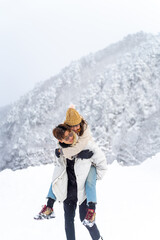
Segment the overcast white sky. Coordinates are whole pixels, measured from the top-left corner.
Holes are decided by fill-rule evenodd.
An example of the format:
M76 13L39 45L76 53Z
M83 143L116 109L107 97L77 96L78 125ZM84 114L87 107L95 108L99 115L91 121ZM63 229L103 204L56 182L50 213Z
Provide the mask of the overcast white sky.
M160 31L160 0L0 0L0 107L9 104L15 101L21 96L33 88L36 82L42 81L47 79L59 72L62 68L68 65L72 60L76 60L92 52L105 48L110 44L119 41L126 35L140 31L150 32L156 34Z

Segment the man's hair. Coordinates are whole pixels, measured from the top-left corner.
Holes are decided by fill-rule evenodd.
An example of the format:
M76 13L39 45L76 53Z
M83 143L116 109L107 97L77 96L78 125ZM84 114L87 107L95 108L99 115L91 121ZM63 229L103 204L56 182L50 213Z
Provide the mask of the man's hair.
M58 139L59 140L60 140L64 139L65 133L65 131L69 131L70 133L71 129L65 124L59 124L58 126L53 129L53 133L54 137Z

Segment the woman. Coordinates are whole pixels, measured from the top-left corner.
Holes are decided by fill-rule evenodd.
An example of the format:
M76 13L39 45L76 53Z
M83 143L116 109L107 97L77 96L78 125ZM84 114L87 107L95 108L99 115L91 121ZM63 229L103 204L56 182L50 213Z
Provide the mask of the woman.
M80 115L76 110L73 105L71 106L70 106L66 113L66 119L64 123L68 125L78 136L78 140L76 144L74 146L62 149L62 154L67 158L72 159L72 156L74 156L83 150L87 145L90 140L94 141L93 140L89 127L87 123ZM95 204L97 203L96 190L96 180L97 178L96 169L94 165L92 165L86 181L85 187L87 199L88 211L85 218L83 222L84 225L93 226L93 225L95 221ZM90 218L91 219L93 220L91 222Z

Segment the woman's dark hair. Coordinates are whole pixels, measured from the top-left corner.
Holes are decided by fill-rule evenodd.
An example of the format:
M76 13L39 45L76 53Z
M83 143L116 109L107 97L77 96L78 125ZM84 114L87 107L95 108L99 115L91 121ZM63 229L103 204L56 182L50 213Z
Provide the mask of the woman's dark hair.
M80 136L82 136L87 127L88 124L87 123L83 118L80 124L80 132L77 134Z
M54 137L58 139L58 140L62 140L64 138L65 132L65 131L69 131L70 133L71 129L65 124L59 124L58 126L53 129L53 133Z

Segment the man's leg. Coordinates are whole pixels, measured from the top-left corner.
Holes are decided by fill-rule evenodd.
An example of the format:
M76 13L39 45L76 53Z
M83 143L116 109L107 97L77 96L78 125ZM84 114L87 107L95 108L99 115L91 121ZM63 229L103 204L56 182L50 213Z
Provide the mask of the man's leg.
M92 239L95 240L99 240L100 238L100 234L98 229L95 223L92 227L90 227L86 226L86 227L88 230L90 234ZM85 200L79 207L79 211L81 223L83 221L86 215L88 208L87 204L87 200Z
M64 203L64 212L65 224L65 228L66 236L67 240L75 240L75 229L74 224L75 212L77 204L75 203L71 203L73 204L65 202Z

